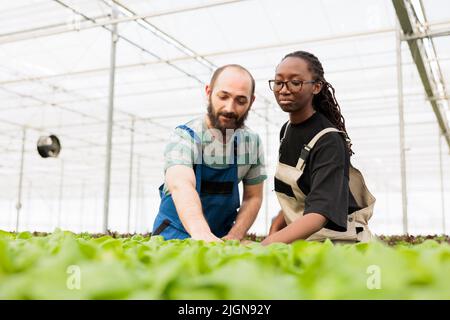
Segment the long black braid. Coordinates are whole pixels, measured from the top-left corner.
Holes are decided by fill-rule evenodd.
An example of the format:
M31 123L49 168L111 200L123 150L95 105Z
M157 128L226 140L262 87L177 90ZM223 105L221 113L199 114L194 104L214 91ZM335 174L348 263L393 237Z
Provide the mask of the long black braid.
M335 97L335 90L331 84L326 81L322 65L318 58L314 55L305 51L296 51L286 55L283 60L289 57L295 57L303 59L308 63L309 69L313 74L315 80L322 83L321 91L313 97L313 105L314 109L324 115L337 129L345 132L347 136L347 146L350 156L354 153L351 148L352 145L348 136L345 125L345 120L341 113L340 107Z

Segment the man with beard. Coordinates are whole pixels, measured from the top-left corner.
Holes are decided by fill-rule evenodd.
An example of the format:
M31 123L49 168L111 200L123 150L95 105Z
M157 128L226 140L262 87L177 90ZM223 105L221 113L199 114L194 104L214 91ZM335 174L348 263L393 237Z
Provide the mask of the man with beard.
M259 136L244 125L254 99L255 82L249 71L239 65L225 65L216 70L205 89L208 102L207 114L176 128L165 150L165 182L160 188L161 204L153 226L153 235L162 235L166 240L191 238L209 242L235 239L240 241L253 223L261 206L263 190L263 182L266 178L261 140ZM241 205L238 184L243 181L243 199Z

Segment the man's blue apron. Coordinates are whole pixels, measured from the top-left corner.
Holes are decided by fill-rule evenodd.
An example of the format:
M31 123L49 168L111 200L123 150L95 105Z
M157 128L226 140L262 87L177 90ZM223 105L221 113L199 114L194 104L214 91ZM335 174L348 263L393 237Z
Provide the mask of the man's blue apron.
M196 190L200 197L204 216L213 234L219 238L225 236L230 230L233 225L237 215L237 210L240 205L238 182L237 149L237 136L234 139L234 162L226 168L222 169L217 169L209 167L204 164L203 155L200 164L194 164L194 168L196 179ZM163 184L159 189L161 200L159 211L154 221L152 235L162 235L166 240L175 239L184 239L190 237L181 222L177 212L171 195L165 195L163 191ZM201 151L201 139L197 136L193 130L185 125L177 126L190 134Z

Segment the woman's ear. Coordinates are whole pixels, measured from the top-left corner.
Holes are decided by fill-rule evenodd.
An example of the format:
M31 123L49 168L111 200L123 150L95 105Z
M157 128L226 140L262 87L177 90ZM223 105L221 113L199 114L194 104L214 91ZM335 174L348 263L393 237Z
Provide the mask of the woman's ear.
M314 83L313 92L314 95L318 94L321 90L323 86L323 85L322 81L318 81Z

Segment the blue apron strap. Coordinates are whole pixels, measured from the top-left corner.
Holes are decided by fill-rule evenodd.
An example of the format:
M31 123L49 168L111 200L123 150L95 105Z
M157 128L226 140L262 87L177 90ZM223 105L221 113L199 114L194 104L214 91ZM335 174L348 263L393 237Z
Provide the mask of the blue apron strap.
M197 165L203 163L201 139L199 137L194 131L194 130L186 125L180 125L175 128L178 128L187 131L189 134L193 139L196 144L198 151L198 157L202 160L199 164L196 158L194 161L193 168L195 173L196 179L196 189L199 194L200 194L201 186L201 165Z
M197 143L201 143L201 139L198 136L194 131L194 130L189 127L185 125L180 125L175 128L178 128L187 131L194 140Z
M233 164L237 166L237 160L238 156L237 153L238 137L236 135L234 138L233 145L234 143L233 150L233 157L234 161Z

